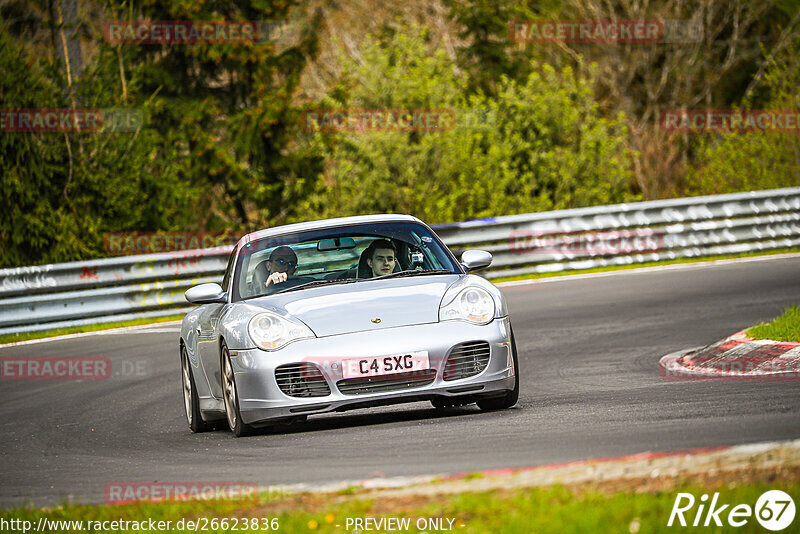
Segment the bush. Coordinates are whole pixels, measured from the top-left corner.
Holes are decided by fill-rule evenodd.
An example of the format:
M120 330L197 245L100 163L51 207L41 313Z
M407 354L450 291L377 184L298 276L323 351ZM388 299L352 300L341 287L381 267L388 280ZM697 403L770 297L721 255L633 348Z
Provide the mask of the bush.
M788 187L800 185L800 135L796 131L787 133L775 132L728 133L715 135L707 134L698 140L698 164L688 173L688 181L694 194L717 194ZM797 67L797 59L800 54L800 38L795 37L793 45L789 46L786 52L770 61L764 80L770 96L764 110L787 110L796 114L800 104L797 88L800 83L800 71ZM743 109L750 109L750 102L745 99Z
M469 93L468 80L454 72L454 66L443 49L427 50L424 32L415 27L384 40L370 38L361 53L361 63L344 57L340 86L320 105L333 109L446 109L455 112L455 128L430 132L383 131L318 133L313 140L314 151L326 160L326 169L313 193L304 201L307 218L386 212L410 213L432 223L628 201L634 199L628 192L631 181L631 153L626 144L627 132L622 117L603 119L592 99L593 74L574 72L568 68L558 72L546 64L533 64L529 77L522 83L501 77L496 98Z

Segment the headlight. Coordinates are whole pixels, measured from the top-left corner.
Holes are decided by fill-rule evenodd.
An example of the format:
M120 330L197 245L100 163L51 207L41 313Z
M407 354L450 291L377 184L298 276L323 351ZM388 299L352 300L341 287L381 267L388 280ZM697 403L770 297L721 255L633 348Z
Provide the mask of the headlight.
M495 310L495 302L489 293L481 288L472 286L464 289L458 293L452 301L440 308L439 315L439 321L450 320L462 320L477 324L488 324L493 318Z
M297 340L316 337L312 332L305 324L288 320L276 314L268 312L264 312L253 317L250 321L248 327L248 332L252 340L259 348L271 351L279 349L288 344Z

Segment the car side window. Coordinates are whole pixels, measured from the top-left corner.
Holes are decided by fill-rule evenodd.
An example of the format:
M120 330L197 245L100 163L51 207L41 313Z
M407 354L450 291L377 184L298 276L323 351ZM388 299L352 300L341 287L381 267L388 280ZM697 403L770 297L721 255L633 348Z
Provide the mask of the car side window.
M223 279L221 286L223 290L227 292L230 282L232 275L233 266L236 254L236 249L231 254L229 258Z

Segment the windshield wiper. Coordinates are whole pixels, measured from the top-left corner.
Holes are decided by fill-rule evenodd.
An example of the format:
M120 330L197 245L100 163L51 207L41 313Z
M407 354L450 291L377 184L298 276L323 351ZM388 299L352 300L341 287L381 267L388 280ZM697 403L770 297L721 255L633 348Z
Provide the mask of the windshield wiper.
M317 280L312 281L284 289L271 294L273 295L316 286L352 283L358 280L354 278L345 278L347 279Z
M445 269L421 270L417 270L405 270L376 277L370 279L370 280L383 279L395 277L402 277L423 275L442 274L456 274L449 270Z

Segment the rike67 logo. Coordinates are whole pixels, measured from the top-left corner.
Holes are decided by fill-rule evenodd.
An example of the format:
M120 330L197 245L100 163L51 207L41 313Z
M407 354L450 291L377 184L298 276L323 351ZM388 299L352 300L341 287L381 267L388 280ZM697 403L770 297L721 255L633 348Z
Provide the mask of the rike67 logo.
M762 527L771 531L782 531L792 524L796 512L794 500L786 493L780 490L770 490L762 494L756 502L754 508L747 504L738 504L734 506L729 503L723 503L718 492L714 493L709 503L709 495L703 494L698 500L690 493L679 493L676 498L671 511L667 526L714 526L721 527L725 525L732 527L741 527L747 524L753 516Z

